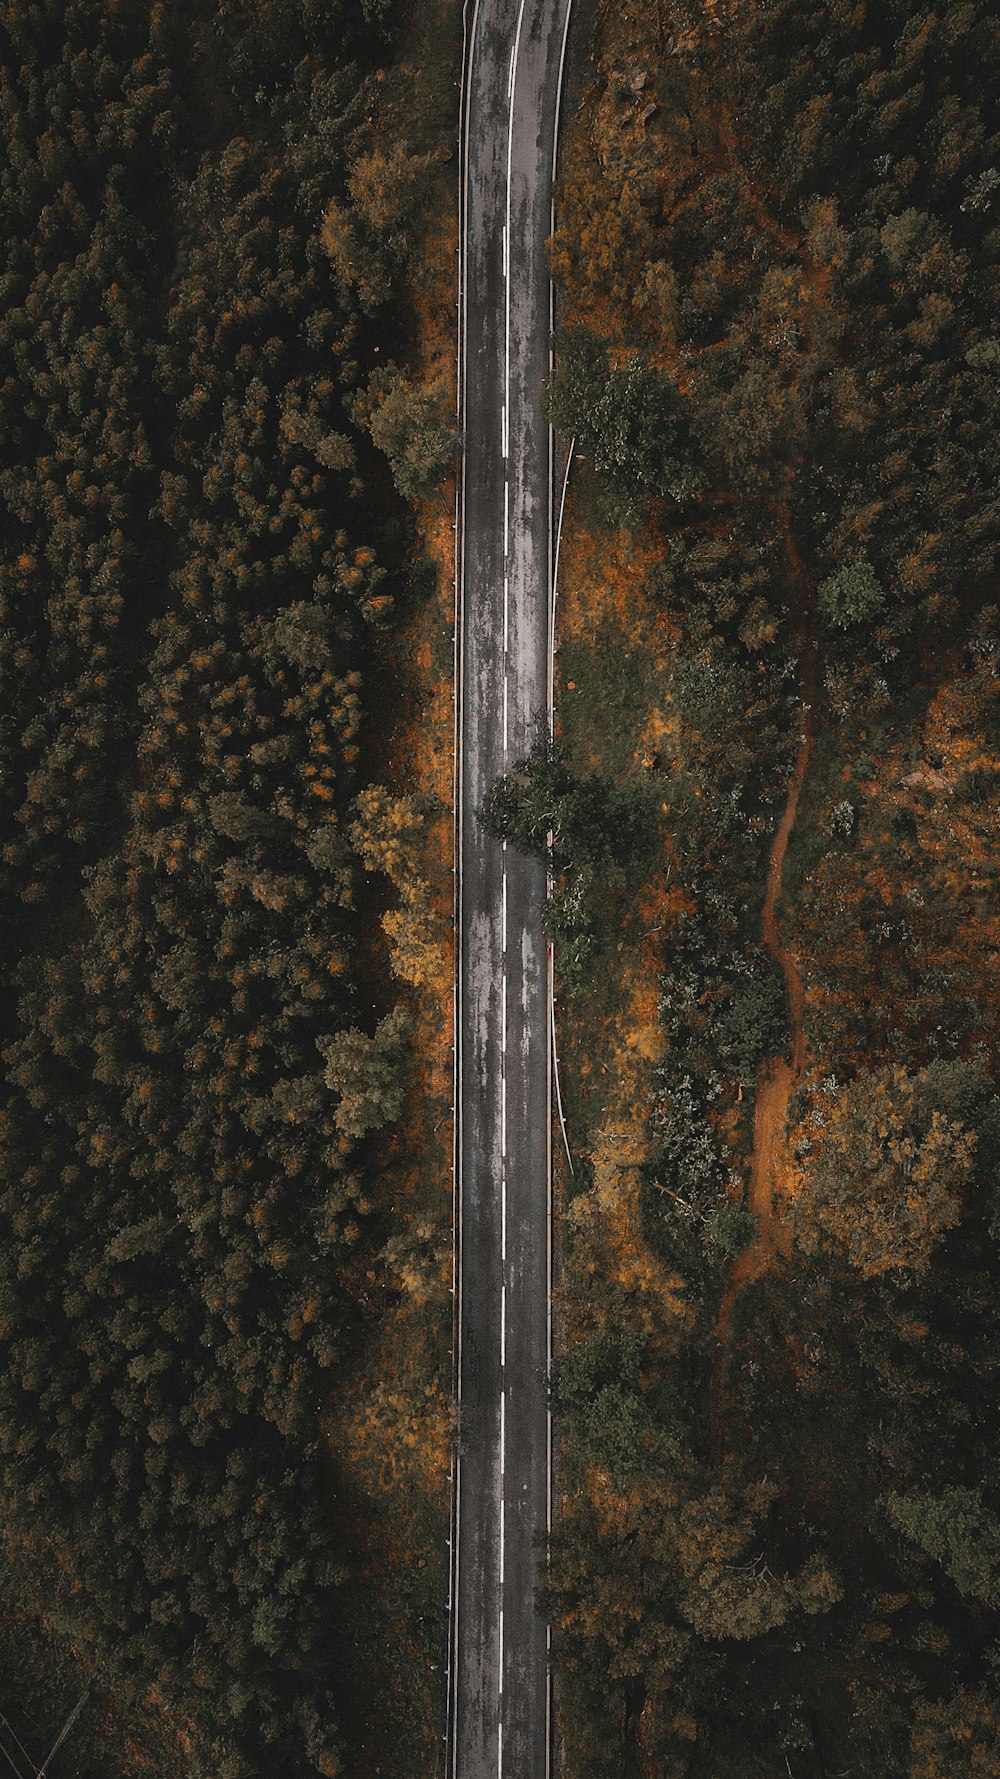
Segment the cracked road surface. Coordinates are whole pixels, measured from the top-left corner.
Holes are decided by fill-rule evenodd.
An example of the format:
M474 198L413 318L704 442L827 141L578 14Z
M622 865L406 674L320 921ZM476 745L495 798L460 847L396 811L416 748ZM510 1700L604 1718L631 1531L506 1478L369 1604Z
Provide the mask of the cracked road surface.
M466 81L463 270L463 432L459 710L459 982L456 1041L459 1426L453 1546L451 1681L448 1707L452 1779L544 1779L549 1767L548 1630L535 1598L550 1510L550 1431L547 1390L550 1344L550 1087L548 1033L548 954L543 932L544 866L487 837L476 817L496 779L546 732L551 576L551 457L541 398L550 352L550 290L544 243L550 230L553 151L570 0L478 0L472 17Z

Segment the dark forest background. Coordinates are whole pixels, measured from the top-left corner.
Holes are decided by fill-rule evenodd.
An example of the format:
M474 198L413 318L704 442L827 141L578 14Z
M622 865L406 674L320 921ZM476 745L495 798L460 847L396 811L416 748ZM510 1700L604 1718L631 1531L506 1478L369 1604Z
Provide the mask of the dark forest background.
M371 709L392 690L387 639L412 586L410 520L364 424L368 376L400 327L397 284L437 157L426 142L380 151L375 133L392 85L393 18L383 0L13 1L0 16L0 848L3 1055L0 1124L0 1711L38 1762L79 1691L93 1689L60 1771L335 1774L343 1769L341 1690L357 1576L338 1512L338 1466L323 1414L370 1303L361 1259L372 1239L372 1135L398 1114L409 1039L369 910L353 800L366 783Z

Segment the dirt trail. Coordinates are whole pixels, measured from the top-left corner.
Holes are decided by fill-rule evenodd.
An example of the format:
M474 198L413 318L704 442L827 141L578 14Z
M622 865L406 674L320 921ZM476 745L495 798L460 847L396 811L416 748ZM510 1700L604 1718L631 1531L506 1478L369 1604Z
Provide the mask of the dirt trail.
M748 1205L759 1221L756 1236L734 1265L726 1301L734 1297L745 1280L759 1276L775 1254L787 1252L789 1239L774 1198L784 1170L786 1117L790 1098L801 1072L804 1060L803 993L800 970L782 938L775 911L781 890L784 858L794 822L812 747L811 727L804 728L784 810L772 845L762 923L762 943L782 971L786 992L791 1056L769 1059L759 1073L754 1118L754 1140Z
M762 944L781 970L786 991L790 1060L777 1056L759 1065L748 1207L758 1220L756 1235L734 1262L715 1331L722 1350L727 1342L732 1307L744 1284L763 1275L776 1258L790 1251L790 1239L777 1200L787 1165L786 1130L789 1102L804 1065L803 987L800 970L782 937L776 911L782 888L783 866L813 745L812 711L814 690L813 648L806 636L800 642L799 671L803 727L783 812L771 848L762 918ZM807 592L790 526L786 530L786 558L791 581Z

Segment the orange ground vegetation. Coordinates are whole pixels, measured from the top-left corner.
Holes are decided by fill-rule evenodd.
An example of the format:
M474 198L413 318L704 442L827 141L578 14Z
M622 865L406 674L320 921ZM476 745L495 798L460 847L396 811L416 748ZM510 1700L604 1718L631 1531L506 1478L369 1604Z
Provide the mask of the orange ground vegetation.
M446 1491L451 1437L449 1393L436 1371L440 1361L437 1337L444 1294L451 1282L450 1244L441 1238L449 1229L451 1182L451 1048L453 1031L452 858L453 709L450 673L434 665L441 657L440 639L453 629L453 487L446 497L421 503L417 524L419 545L438 569L436 591L399 635L399 655L406 664L405 718L391 734L390 790L401 796L415 796L433 811L420 848L419 870L428 894L429 931L420 938L426 969L395 958L394 968L407 979L416 1035L407 1104L400 1124L407 1132L407 1158L393 1174L397 1221L402 1228L412 1227L423 1250L422 1265L391 1255L402 1290L397 1310L384 1327L368 1371L359 1385L347 1431L353 1461L379 1493L418 1486L433 1494ZM384 916L391 962L399 940L398 908ZM439 1215L421 1232L430 1194L437 1196ZM429 1250L437 1247L435 1278L428 1278Z
M689 1333L694 1314L681 1279L651 1251L644 1237L640 1199L641 1172L649 1149L646 1122L655 1069L664 1051L658 1002L665 941L686 903L671 881L671 842L664 819L661 856L639 898L624 910L621 930L593 985L558 1006L558 1046L576 1174L570 1181L557 1132L556 1150L569 1267L561 1296L560 1346L614 1325L642 1330L652 1352L667 1356ZM578 768L626 777L658 771L676 753L676 719L667 694L671 631L666 615L648 592L656 545L591 525L573 477L567 503L560 554L556 670L557 728ZM618 1513L607 1476L597 1468L588 1475L587 1489L602 1512Z
M772 847L762 925L762 942L782 970L788 996L792 1061L775 1058L762 1067L755 1107L750 1203L759 1220L758 1236L736 1263L722 1318L727 1323L732 1300L741 1283L761 1273L776 1254L788 1251L788 1239L780 1225L780 1197L791 1177L786 1164L787 1109L804 1062L801 975L777 925L783 860L797 812L812 743L811 723L807 721L784 812ZM608 225L607 203L589 205L596 226L607 227L605 276L589 254L586 299L581 307L579 283L574 284L573 318L585 319L613 338L622 321L617 269L622 264L613 243L620 223L624 236L628 219L620 210L653 178L661 189L688 177L689 148L678 143L676 155L669 152L676 126L662 125L653 144L640 109L622 107L611 84L596 102L589 129L574 132L567 158L568 201L576 218L583 189L593 184L595 172L622 183L622 198ZM657 665L665 670L666 624L660 612L643 617L635 598L657 553L650 539L616 562L614 542L605 545L606 559L595 574L598 542L589 540L578 588L575 580L574 539L564 539L564 585L574 582L576 606L568 599L560 620L565 635L581 634L586 626L597 627L603 608L610 611L636 646L648 646ZM699 138L708 126L712 150L699 165L700 179L722 164L733 175L759 225L790 246L779 224L767 214L759 194L740 165L738 140L730 118L720 114L711 126L699 118ZM802 274L789 296L797 310L800 337L811 337L814 309L826 299L828 280L803 251ZM648 52L648 27L638 15L625 14L615 25L613 55L620 63ZM646 753L670 749L671 723L668 706L650 708ZM808 604L784 501L789 577ZM677 369L670 324L661 329L655 361ZM622 1005L622 1036L611 1040L626 1052L635 1042L634 1010ZM557 272L571 274L570 257L557 239L554 256ZM736 1136L723 1119L719 1134ZM813 700L808 687L802 701L811 708ZM596 152L599 168L587 163Z
M813 312L830 299L830 266L813 251L814 235L835 221L835 207L818 201L809 225L794 233L778 216L783 196L748 173L738 124L710 80L684 82L665 104L650 99L659 75L697 55L710 60L724 30L727 6L709 1L686 9L687 26L664 0L630 7L599 4L590 76L576 123L567 131L561 152L560 215L567 227L556 230L550 253L567 320L589 324L613 345L643 339L643 357L675 373L683 389L685 366L728 345L725 339L676 351L677 289L669 257L669 231L675 216L724 175L756 233L767 238L779 253L796 253L798 266L771 269L765 288L770 321L794 323L797 338L811 346ZM715 254L699 274L720 291L745 274L738 255Z
M997 822L991 797L968 793L975 774L991 783L1000 769L1000 756L988 737L995 683L993 666L985 661L973 675L956 665L943 680L920 721L878 746L867 730L861 731L861 746L872 750L867 759L842 760L829 801L844 799L856 810L856 831L849 848L830 847L807 877L802 898L805 1018L811 1052L851 1064L861 1051L889 1055L892 1031L903 1028L918 1041L961 1002L976 1007L976 1040L984 1045L995 1064L1000 1054L1000 993L994 961L1000 946L995 860Z
M658 106L649 99L654 71L695 51L710 57L725 22L726 6L705 1L685 29L656 2L631 8L599 7L593 75L584 96L579 122L567 134L561 157L560 195L567 228L554 234L550 259L565 302L565 320L587 324L624 355L642 337L644 360L673 374L681 391L688 389L699 358L727 349L729 338L677 349L677 287L666 238L673 217L722 173L737 193L754 230L769 239L778 252L797 251L798 266L771 271L766 296L771 321L810 347L815 313L829 301L830 267L815 257L808 228L795 235L777 217L780 193L769 194L745 168L737 123L708 83L688 85L673 105ZM738 258L714 254L701 275L718 290L743 273ZM832 220L822 205L817 206L814 225Z
M596 626L610 619L620 627L623 641L650 649L658 663L665 664L671 640L663 612L645 593L648 578L661 556L651 537L637 538L627 531L606 532L578 519L572 471L560 545L557 624L557 649L565 643L590 636Z
M592 1148L593 1188L575 1198L566 1215L573 1245L575 1269L581 1278L589 1276L601 1280L603 1290L590 1302L591 1326L602 1331L609 1307L619 1302L630 1326L643 1330L655 1349L656 1343L688 1326L691 1316L682 1279L651 1254L642 1238L639 1198L639 1175L646 1154L642 1126L627 1123L616 1129L608 1122L597 1135ZM585 1332L584 1318L574 1332Z
M649 104L650 43L657 38L656 61L684 46L663 7L599 8L595 73L576 126L569 134L564 153L562 202L567 228L553 240L553 268L568 293L567 320L586 322L611 341L646 334L645 357L675 374L681 387L689 382L700 353L688 345L680 355L675 334L676 295L656 216L667 216L724 171L756 227L784 253L795 251L799 265L769 275L767 306L789 323L808 360L819 314L830 301L830 267L816 260L808 230L795 237L777 215L777 204L744 165L738 123L721 104L709 110L691 88L686 95L696 110ZM782 818L771 847L761 940L782 971L788 1007L791 1055L762 1064L755 1097L749 1203L758 1219L757 1235L735 1264L718 1323L724 1336L739 1287L790 1249L780 1207L794 1180L788 1149L788 1109L805 1064L804 989L796 952L778 925L783 863L796 820L812 746L813 677L808 649L800 636L804 728ZM583 576L577 610L563 614L564 633L598 623L602 604L615 610L623 631L661 663L664 638L646 634L634 591L647 574L652 548L647 541L627 564L603 563L604 573ZM812 594L804 580L789 519L789 491L794 475L794 456L787 483L777 496L792 606L800 625L808 625ZM646 1009L630 1006L623 986L619 1014L607 1024L608 1040L618 1052L632 1048ZM706 5L692 20L689 32L709 54L724 9ZM795 359L781 397L791 438L796 434L797 384L804 358ZM732 1106L718 1113L717 1133L735 1152L739 1139L740 1116ZM650 713L651 753L662 744L670 752L669 712ZM715 281L728 275L720 255L710 270Z
M564 522L560 558L557 619L556 695L558 731L568 740L579 767L606 771L602 672L608 666L607 641L618 637L625 672L629 652L644 651L655 668L658 687L664 688L671 637L664 615L647 594L647 581L657 557L652 541L637 542L623 533L604 534L578 519L578 505L571 487ZM613 982L604 984L609 1001L595 1028L587 997L564 1008L559 1021L573 1072L587 1081L599 1073L607 1127L627 1134L626 1141L635 1143L644 1118L650 1069L661 1055L662 1037L658 1013L658 978L663 965L663 936L677 912L680 900L668 881L669 841L664 837L664 870L654 872L638 906L628 912L626 925L614 951ZM628 769L649 770L658 753L670 751L675 719L663 694L630 711L632 722L625 762ZM574 668L576 679L568 680L562 664L572 643L574 662L581 662L580 648L593 645L592 660Z

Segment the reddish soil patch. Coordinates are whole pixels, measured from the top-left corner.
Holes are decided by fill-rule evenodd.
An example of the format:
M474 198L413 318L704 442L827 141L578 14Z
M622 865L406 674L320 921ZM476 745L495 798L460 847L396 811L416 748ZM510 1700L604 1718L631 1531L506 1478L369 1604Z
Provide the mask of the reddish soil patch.
M787 996L791 1059L771 1058L759 1068L754 1119L754 1136L748 1206L759 1221L754 1239L736 1260L720 1316L718 1332L724 1339L731 1305L744 1283L761 1275L776 1256L789 1252L789 1237L776 1202L786 1173L786 1129L789 1100L803 1068L805 1045L803 1022L803 987L798 965L783 940L775 911L781 888L783 864L811 751L813 734L809 725L804 729L784 810L771 850L762 923L762 943L782 970Z
M766 892L762 915L762 943L783 973L788 1014L790 1060L780 1056L763 1062L758 1071L749 1198L749 1207L759 1222L753 1239L735 1261L716 1325L716 1336L722 1348L727 1344L732 1305L744 1284L761 1276L778 1258L790 1252L790 1238L781 1214L781 1195L787 1179L787 1117L790 1098L804 1067L803 983L798 965L783 939L777 917L785 858L812 749L813 651L807 636L800 639L800 684L803 718L800 743L783 811L770 851ZM790 527L786 531L786 558L791 580L809 599L807 587Z

